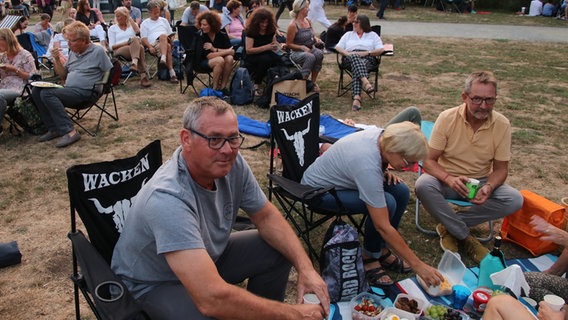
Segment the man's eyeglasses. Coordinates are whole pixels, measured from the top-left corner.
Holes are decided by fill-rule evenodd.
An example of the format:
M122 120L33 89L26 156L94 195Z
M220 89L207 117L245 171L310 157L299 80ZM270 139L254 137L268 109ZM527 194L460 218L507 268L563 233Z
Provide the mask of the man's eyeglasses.
M497 99L498 98L492 97L486 98L476 97L472 97L468 95L467 95L471 100L473 104L477 105L481 105L484 101L487 105L494 105Z
M194 133L208 141L208 145L211 149L218 150L222 148L227 141L232 149L236 149L241 146L245 139L245 137L240 134L236 136L226 138L224 137L210 137L203 134L193 129L188 130Z
M361 21L357 20L354 20L353 23L359 23Z

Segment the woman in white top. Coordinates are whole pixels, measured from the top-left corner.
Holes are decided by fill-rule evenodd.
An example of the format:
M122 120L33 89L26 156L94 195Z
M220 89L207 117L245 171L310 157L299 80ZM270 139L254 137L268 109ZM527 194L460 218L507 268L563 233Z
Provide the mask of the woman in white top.
M343 64L352 71L352 78L353 82L352 89L352 99L353 97L352 111L359 111L361 108L361 91L363 88L369 94L373 93L375 89L368 79L368 70L374 69L378 63L376 57L381 55L384 51L382 40L376 33L371 30L369 19L366 15L358 15L353 22L353 31L346 32L335 47L336 51L343 56Z
M151 85L146 69L144 46L141 44L141 39L135 35L140 32L140 30L137 24L130 16L129 10L125 7L118 7L115 11L115 18L117 23L111 26L108 31L109 45L113 52L113 56L121 56L132 62L130 67L131 71L140 72L141 80L141 86L146 87L152 86Z

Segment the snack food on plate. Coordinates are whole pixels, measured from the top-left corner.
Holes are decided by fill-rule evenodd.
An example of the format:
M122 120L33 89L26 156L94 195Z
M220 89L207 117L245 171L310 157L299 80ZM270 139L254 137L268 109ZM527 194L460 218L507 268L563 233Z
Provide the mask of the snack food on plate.
M395 307L402 310L407 311L411 313L417 314L421 311L418 304L417 300L416 300L412 298L404 297L400 297L395 303Z
M429 295L434 296L439 296L448 295L452 293L452 285L449 281L445 275L443 275L444 280L442 282L439 286L427 286L423 279L418 276L417 274L417 279L420 285L426 290Z
M368 298L364 297L361 300L360 304L355 305L354 310L358 313L359 313L368 317L375 317L382 311L382 307L379 305L374 304L372 300ZM353 319L356 319L354 311Z
M351 315L353 320L378 320L382 311L384 311L386 301L377 295L369 292L363 292L352 298L349 304L349 307L351 311Z

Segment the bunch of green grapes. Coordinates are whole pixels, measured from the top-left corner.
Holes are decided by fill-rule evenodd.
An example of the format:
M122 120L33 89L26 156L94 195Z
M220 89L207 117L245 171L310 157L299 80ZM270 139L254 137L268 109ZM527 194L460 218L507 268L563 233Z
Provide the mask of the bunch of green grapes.
M444 316L447 312L447 308L441 305L433 305L426 309L425 314L427 316L433 319L438 320L444 320Z

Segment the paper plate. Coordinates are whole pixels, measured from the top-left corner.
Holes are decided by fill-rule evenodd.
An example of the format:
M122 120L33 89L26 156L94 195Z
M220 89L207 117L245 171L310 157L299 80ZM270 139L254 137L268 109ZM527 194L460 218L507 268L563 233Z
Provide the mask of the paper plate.
M50 88L63 88L63 86L54 83L42 81L35 81L30 84L35 87Z

